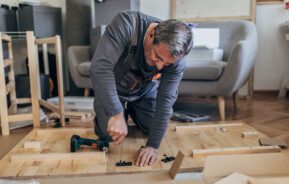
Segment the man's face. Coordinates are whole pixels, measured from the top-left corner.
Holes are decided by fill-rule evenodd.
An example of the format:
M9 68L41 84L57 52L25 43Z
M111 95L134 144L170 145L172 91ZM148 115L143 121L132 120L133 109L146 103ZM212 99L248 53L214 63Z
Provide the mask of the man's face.
M168 47L165 43L160 43L156 45L152 45L147 49L145 49L145 53L146 61L149 66L156 66L158 70L161 70L162 68L171 64L173 64L177 61L176 60L171 54Z
M156 25L151 25L152 28L149 28L149 29L144 39L144 52L147 64L150 66L156 66L158 70L160 70L164 67L174 63L176 62L176 58L173 57L170 52L169 49L168 45L164 43L160 43L155 45L153 45L154 33L153 26L155 26Z

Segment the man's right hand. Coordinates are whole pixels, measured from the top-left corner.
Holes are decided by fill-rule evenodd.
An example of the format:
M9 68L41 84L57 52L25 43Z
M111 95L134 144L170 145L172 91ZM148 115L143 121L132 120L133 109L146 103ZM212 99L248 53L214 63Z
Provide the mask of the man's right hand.
M107 130L109 134L112 138L115 144L118 145L122 143L124 139L128 132L127 126L126 122L124 118L123 112L122 112L119 114L115 115L110 118L108 122L108 126Z

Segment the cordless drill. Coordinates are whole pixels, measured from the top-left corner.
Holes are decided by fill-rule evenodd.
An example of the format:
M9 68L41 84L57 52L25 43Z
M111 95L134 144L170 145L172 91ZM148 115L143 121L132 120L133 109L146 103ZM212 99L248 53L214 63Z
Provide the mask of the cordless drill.
M84 145L94 147L92 148L97 148L101 151L107 152L109 147L109 141L107 139L101 138L103 139L93 140L95 139L81 138L81 137L77 135L73 135L71 138L70 149L71 152L73 152L77 151L80 147L80 146Z

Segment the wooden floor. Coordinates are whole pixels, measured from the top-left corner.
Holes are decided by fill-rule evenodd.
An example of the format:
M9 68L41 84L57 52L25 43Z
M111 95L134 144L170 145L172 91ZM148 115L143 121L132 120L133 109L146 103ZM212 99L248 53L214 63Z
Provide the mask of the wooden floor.
M272 138L279 138L284 140L289 143L289 99L281 99L275 96L269 94L267 95L255 95L254 100L239 100L238 109L237 111L234 110L233 105L233 99L226 99L226 120L241 120L243 121L252 127L260 131L266 135ZM201 112L199 113L207 112L207 114L211 115L211 120L214 121L219 120L218 108L216 99L203 99L181 98L176 102L174 110L186 109L195 112Z
M233 103L231 98L226 101L226 120L241 120L270 137L276 137L284 140L289 144L289 104L288 100L270 96L256 96L253 101L239 100L239 106L238 111L233 111ZM186 110L190 111L195 112L205 113L210 115L212 121L219 120L217 105L217 101L214 99L200 99L184 98L180 98L173 109L178 110ZM0 136L0 143L1 147L0 152L0 156L1 158L25 136L33 127L29 127L24 129L14 130L10 136ZM138 147L145 143L143 139L142 142L137 142ZM172 153L178 150L171 149ZM115 168L115 166L114 168L110 168L113 173ZM117 151L123 151L121 148ZM132 150L137 148L129 148ZM201 165L200 163L196 163L197 165ZM169 168L169 165L165 167L165 168ZM177 145L182 146L182 143ZM146 170L150 168L143 168ZM197 147L201 147L199 144ZM119 149L117 148L111 148L114 149ZM122 158L125 160L127 158ZM114 162L117 160L115 158Z

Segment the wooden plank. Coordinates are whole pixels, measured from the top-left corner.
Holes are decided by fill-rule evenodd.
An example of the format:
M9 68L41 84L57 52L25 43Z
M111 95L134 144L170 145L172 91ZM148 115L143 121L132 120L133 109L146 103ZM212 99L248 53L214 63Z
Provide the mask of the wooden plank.
M170 176L166 173L137 173L136 174L132 174L110 175L101 176L77 177L56 178L46 179L40 179L38 183L45 184L79 184L77 183L93 184L97 183L102 184L112 184L116 183L123 184L173 184L204 184L201 179L193 179L195 178L184 179L180 178L180 179L171 180Z
M16 100L16 104L24 104L31 103L32 102L31 98L17 98Z
M59 108L56 106L42 99L39 99L39 102L41 106L43 106L52 111L55 112L59 113Z
M228 20L249 20L255 22L256 16L256 0L250 0L252 1L247 3L250 3L248 8L247 8L249 12L245 15L239 14L241 15L229 15L233 13L232 12L228 14L216 14L216 11L214 16L210 15L210 13L206 12L205 14L203 10L198 10L198 15L185 16L188 18L181 18L181 16L177 17L178 12L183 12L181 13L186 14L188 13L187 10L181 9L178 5L186 3L179 0L171 0L171 12L172 18L176 18L180 19L184 21L202 22L209 21Z
M11 42L11 37L6 34L1 33L3 34L1 34L1 39L4 41Z
M179 171L185 156L182 152L179 151L176 157L176 158L173 163L169 171L169 175L170 175L172 179L174 179Z
M254 131L246 131L242 132L242 137L245 138L253 138L258 137L258 133Z
M174 127L174 130L177 131L186 130L195 129L212 128L217 128L230 127L243 126L243 123L225 123L223 124L197 124L199 125L193 124L189 124L181 126L178 125Z
M83 120L86 118L87 118L91 117L91 113L86 112L82 112L68 111L63 112L65 113L65 117L73 118L77 118Z
M43 38L35 39L35 44L39 45L46 44L55 44L57 41L56 37L49 37L47 38Z
M14 81L10 81L6 86L6 95L8 95L11 91L15 90L15 82Z
M272 177L265 176L258 178L254 177L256 178L251 178L248 180L248 184L288 184L289 182L289 176L287 175L288 176L284 175L286 176L274 176L276 177L272 176Z
M4 67L7 67L11 65L13 61L12 59L5 59L4 62Z
M33 114L18 114L14 115L9 115L8 117L9 123L17 122L32 121L33 119Z
M280 152L281 150L281 148L277 146L252 146L248 147L241 147L225 148L221 148L203 149L198 149L192 150L192 155L194 158L205 157L211 155L225 155L238 154L242 154L261 153L269 153Z
M15 102L16 98L16 90L15 75L14 70L13 57L12 42L8 42L8 58L12 60L10 64L10 70L8 74L9 81L12 82L12 80L14 84L13 88L10 93L10 100L14 102ZM16 112L16 110L17 106L15 106L13 110L14 112L15 114Z
M39 129L35 129L36 134L39 135L43 135L51 133L64 132L77 132L81 134L90 134L94 133L94 130L91 128L79 128L77 127L73 128L75 127L67 128L63 127L61 128L56 128L58 129L52 128L47 128Z
M32 154L16 154L11 156L11 162L15 162L32 161L43 161L48 159L53 160L75 159L105 159L105 152L81 152L77 153L50 153Z
M250 154L230 155L226 155L210 156L206 158L203 174L203 176L205 183L213 183L231 174L234 172L242 173L242 174L250 176L273 175L289 175L289 158L285 154L281 153L265 153L263 154Z
M5 71L4 68L3 49L3 44L1 39L0 41L0 100L1 104L0 109L0 115L1 125L2 135L9 135L9 131L8 114L7 104L6 93L7 95L6 90ZM2 34L1 34L2 36L4 35Z
M212 22L217 21L232 20L251 20L251 16L239 16L235 17L217 17L211 18L211 17L195 18L180 18L178 19L184 21L189 22Z
M39 107L40 109L39 101L38 101L40 98L40 85L39 68L39 64L37 58L38 52L36 47L34 43L35 41L34 33L32 31L28 31L27 33L26 31L27 44L29 67L29 78L34 80L30 80L30 87L32 103L33 120L34 128L39 128L40 126L40 116ZM36 53L37 51L37 55Z
M65 122L64 105L64 87L63 76L62 59L62 52L60 36L55 36L56 41L55 46L56 61L57 79L58 88L59 104L59 109L60 121L63 127L65 126Z
M34 149L38 149L42 148L43 144L43 142L41 141L28 141L24 143L24 148L27 149L33 148Z
M8 114L10 115L11 114L15 114L16 110L16 105L15 101L12 101L10 107L8 109Z
M228 176L214 183L215 184L248 184L249 179L253 178L246 175L235 172L232 174L231 174Z

